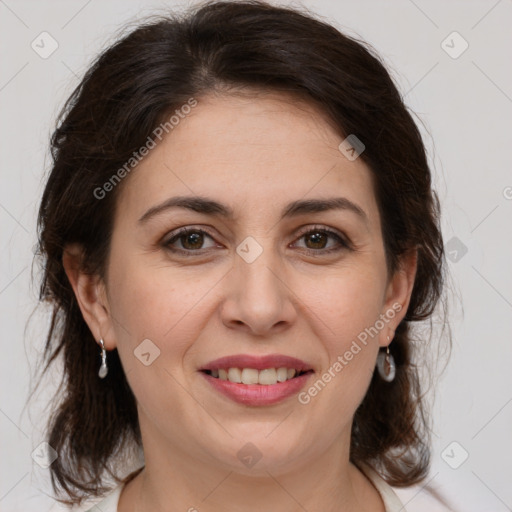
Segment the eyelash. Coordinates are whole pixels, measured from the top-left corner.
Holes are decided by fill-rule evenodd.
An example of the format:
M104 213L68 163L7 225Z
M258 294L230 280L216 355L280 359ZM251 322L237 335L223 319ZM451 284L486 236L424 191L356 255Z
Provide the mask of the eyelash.
M322 233L331 236L341 245L337 247L329 249L303 249L308 255L321 256L344 250L354 251L351 243L346 238L334 231L323 226L313 226L313 227L299 234L297 240L299 240L310 234ZM199 233L207 236L213 239L213 236L208 232L199 228L185 227L179 229L171 234L171 238L166 239L162 244L166 249L173 253L181 254L187 257L193 257L191 253L198 253L202 256L206 251L201 249L193 250L177 249L169 246L183 236L192 233Z

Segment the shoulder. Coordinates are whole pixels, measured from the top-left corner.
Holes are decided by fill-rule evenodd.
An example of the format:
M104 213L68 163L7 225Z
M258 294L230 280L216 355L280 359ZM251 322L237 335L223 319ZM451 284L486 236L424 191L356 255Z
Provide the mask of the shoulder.
M48 512L117 512L117 509L121 493L124 483L122 483L106 494L101 497L90 497L85 499L81 504L69 505L64 504L56 500Z
M438 488L423 484L415 484L417 485L403 488L395 489L398 496L407 505L407 509L410 512L456 512L457 508L451 508L455 506L449 503L448 497Z
M121 492L124 484L120 484L108 494L94 503L90 501L82 508L78 510L73 510L70 512L117 512L117 509L120 497Z
M380 494L385 506L386 512L408 512L408 510L399 498L392 487L375 471L370 467L364 464L358 464L358 467L372 483Z
M404 488L391 487L378 473L369 466L361 464L357 466L369 479L380 493L386 508L386 512L452 512L454 511L434 496L435 493L429 493L424 485L416 485Z

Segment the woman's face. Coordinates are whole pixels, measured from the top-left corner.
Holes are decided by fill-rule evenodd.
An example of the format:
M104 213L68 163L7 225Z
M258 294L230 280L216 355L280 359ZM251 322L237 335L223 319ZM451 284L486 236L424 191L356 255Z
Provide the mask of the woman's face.
M350 161L337 149L342 140L322 115L308 105L275 93L244 98L240 96L201 97L197 105L127 177L119 192L105 291L98 295L106 313L89 322L97 338L102 337L108 350L116 347L137 403L146 456L165 457L172 454L242 472L284 471L327 453L347 454L352 419L369 386L379 347L387 344L406 310L414 272L396 274L392 280L387 274L380 219L369 170L360 158ZM173 198L196 198L221 204L198 211L186 206L164 206ZM280 383L299 362L287 358L301 359L306 374ZM308 209L306 201L338 201L338 207ZM251 384L224 381L223 369L238 367L247 371L229 370L229 379L275 384ZM179 228L191 229L188 235L175 236Z

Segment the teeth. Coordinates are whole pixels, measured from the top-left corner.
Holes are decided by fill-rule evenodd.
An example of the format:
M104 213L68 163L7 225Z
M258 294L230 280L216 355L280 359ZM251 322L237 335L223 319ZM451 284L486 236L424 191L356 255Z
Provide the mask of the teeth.
M236 383L250 384L271 385L277 384L279 382L284 382L295 377L298 372L294 369L281 367L279 368L269 368L258 371L257 369L247 368L235 368L211 370L211 374L213 377L217 377L221 380L227 380Z
M239 383L243 382L242 381L242 373L240 369L238 368L229 368L228 373L228 380L232 382Z
M282 382L286 381L287 379L287 369L285 368L278 368L277 373L277 381Z
M241 373L241 382L244 384L258 384L258 374L259 374L258 370L254 369L244 368Z
M277 373L275 369L273 368L269 368L271 369L265 369L260 371L258 380L259 384L264 385L272 385L277 383Z

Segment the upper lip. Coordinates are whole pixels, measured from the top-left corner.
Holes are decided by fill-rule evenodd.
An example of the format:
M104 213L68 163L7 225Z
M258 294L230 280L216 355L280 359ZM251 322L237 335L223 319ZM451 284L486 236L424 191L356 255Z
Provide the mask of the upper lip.
M268 368L279 368L283 367L297 370L298 372L303 371L307 371L312 369L311 365L297 358L279 354L259 356L253 355L241 354L239 355L233 355L219 358L208 363L201 367L200 370L213 370L235 368L250 368L260 370Z

